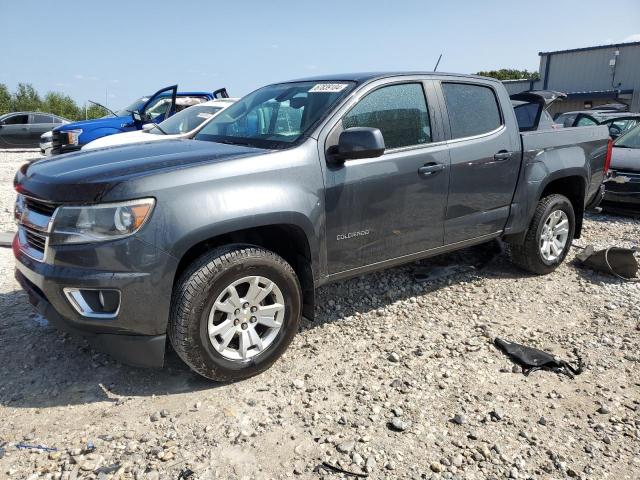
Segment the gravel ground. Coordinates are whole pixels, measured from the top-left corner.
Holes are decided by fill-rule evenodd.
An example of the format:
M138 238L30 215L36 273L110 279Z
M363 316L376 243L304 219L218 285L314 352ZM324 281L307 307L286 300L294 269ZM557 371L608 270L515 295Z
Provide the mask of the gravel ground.
M316 322L306 322L285 356L263 375L234 384L213 384L194 375L171 353L165 369L149 370L126 367L51 328L31 309L12 276L13 260L9 248L0 251L0 478L95 478L176 479L187 467L194 472L190 479L348 478L343 475L314 467L324 462L377 479L466 479L527 478L640 479L640 286L578 268L569 261L546 277L532 277L512 267L495 243L423 262L436 275L432 281L416 283L413 264L321 288ZM574 379L549 372L536 372L526 377L491 344L496 335L538 347L575 362L574 348L585 361L585 372ZM640 240L640 221L598 214L587 219L581 245L630 245ZM1 228L11 228L13 171L34 153L0 153ZM50 447L57 450L17 449L19 442Z

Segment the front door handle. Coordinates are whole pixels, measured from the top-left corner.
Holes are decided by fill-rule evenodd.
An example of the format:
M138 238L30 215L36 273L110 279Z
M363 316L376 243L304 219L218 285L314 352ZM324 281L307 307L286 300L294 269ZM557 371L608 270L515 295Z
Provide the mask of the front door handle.
M513 152L505 151L500 151L494 155L494 160L499 161L504 161L509 159L513 156Z
M445 169L445 165L438 163L428 163L418 169L418 174L422 176L427 176L435 174Z

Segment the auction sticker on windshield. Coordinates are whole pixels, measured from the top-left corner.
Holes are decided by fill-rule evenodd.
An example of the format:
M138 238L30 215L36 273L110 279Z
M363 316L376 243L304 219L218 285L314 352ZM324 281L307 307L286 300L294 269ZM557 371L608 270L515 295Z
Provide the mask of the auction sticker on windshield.
M197 117L205 119L211 118L213 115L214 114L202 112L197 114Z
M323 83L321 84L317 84L310 89L308 93L333 93L340 92L345 89L349 85L342 83Z

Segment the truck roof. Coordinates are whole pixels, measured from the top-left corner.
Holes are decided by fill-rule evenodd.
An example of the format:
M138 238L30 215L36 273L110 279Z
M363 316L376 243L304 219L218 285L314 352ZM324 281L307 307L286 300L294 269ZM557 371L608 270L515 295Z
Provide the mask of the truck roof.
M501 82L494 78L465 74L440 72L426 71L391 71L389 72L368 72L352 73L334 74L317 76L301 78L280 83L285 83L307 81L353 81L359 83L363 83L384 78L399 76L410 76L414 75L429 76L450 76L464 78L491 80L497 82Z

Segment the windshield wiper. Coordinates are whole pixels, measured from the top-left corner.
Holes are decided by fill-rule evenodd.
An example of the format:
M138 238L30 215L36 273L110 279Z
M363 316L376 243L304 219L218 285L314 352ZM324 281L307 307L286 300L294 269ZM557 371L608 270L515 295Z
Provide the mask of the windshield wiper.
M106 110L116 117L118 116L114 111L99 103L91 100L88 100L88 102L93 104Z
M162 129L159 125L154 122L150 122L154 125L154 128L156 128L160 131L165 135L168 135L168 133Z

